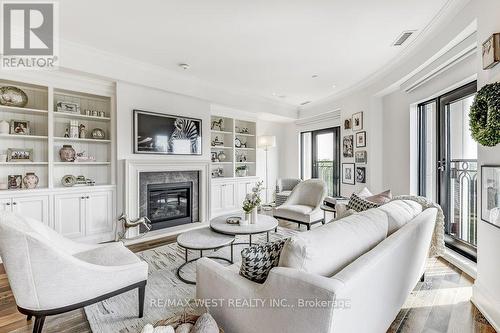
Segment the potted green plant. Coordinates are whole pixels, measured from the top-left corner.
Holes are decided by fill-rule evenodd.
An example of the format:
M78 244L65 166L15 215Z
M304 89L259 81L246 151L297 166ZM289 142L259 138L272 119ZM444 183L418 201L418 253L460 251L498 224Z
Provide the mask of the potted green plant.
M248 166L246 165L240 165L242 166L237 166L235 172L236 170L236 175L239 177L246 177L248 174Z

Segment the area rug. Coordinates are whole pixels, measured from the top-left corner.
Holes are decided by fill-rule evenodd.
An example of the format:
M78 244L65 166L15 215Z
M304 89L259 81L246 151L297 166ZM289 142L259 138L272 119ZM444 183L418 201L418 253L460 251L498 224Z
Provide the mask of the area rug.
M146 289L144 315L142 319L138 318L138 301L137 290L130 291L85 308L85 312L92 331L96 333L137 333L141 331L145 324L149 323L153 324L162 319L168 318L175 314L180 313L189 301L195 297L195 286L183 283L177 278L176 270L184 261L185 252L175 243L136 253L140 258L149 264L148 282ZM296 234L299 230L279 227L277 232L270 232L270 241L289 237ZM230 259L230 249L227 247L216 251L204 251L204 256L219 256ZM183 270L185 278L195 280L195 274L196 264L188 264ZM234 262L241 261L240 253L244 245L234 245ZM253 236L255 242L266 242L266 235ZM235 242L248 242L248 236L238 236ZM190 251L189 260L199 255L199 251ZM227 265L222 260L222 264Z

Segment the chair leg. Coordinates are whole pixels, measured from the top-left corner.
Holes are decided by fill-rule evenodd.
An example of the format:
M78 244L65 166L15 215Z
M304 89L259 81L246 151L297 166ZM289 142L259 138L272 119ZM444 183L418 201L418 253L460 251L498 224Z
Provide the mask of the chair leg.
M27 321L30 321L32 319L32 315L27 315Z
M420 280L420 282L424 282L425 280L425 272L424 272L421 277Z
M139 287L138 290L139 311L139 318L142 318L143 316L144 309L145 293L145 289L146 285L144 283L144 285Z
M309 224L307 224L307 230L311 230L311 225Z
M45 319L45 316L39 316L41 317L36 316L35 319L35 323L33 327L33 333L41 333L42 331Z

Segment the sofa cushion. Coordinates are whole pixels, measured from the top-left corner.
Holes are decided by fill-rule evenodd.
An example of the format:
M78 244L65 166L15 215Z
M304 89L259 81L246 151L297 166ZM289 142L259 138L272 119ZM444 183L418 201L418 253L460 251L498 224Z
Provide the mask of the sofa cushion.
M379 204L371 202L367 200L362 198L355 194L352 194L349 201L347 205L347 209L350 210L350 209L354 210L358 212L367 210L373 208L375 208L379 206Z
M279 266L293 268L328 277L332 276L360 256L371 249L386 238L388 229L388 220L386 212L376 209L372 209L367 211L355 214L338 221L333 222L307 232L301 233L292 237L286 242L281 254Z
M242 260L240 270L240 275L250 280L258 283L262 283L266 280L270 270L278 265L280 254L285 243L286 239L281 239L276 241L267 243L262 245L258 245L243 249L241 252Z
M380 205L384 204L388 202L392 199L392 194L391 190L386 190L386 191L379 193L375 195L369 196L365 198L364 199L371 202L376 203Z
M289 220L297 221L307 223L315 222L323 217L321 209L313 210L314 207L306 205L300 205L286 204L279 207L276 207L273 213L275 217L280 218L280 217Z
M415 217L422 212L422 206L418 203L412 200L394 200L390 202L379 207L379 209L387 214L388 218L388 235L392 234L404 225Z

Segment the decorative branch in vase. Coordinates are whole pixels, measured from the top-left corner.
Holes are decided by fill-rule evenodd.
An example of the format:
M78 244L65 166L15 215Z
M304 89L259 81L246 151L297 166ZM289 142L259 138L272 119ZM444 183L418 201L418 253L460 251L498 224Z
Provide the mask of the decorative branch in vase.
M263 181L259 181L252 189L252 192L247 194L243 203L243 209L245 213L245 220L252 224L256 224L258 219L257 209L261 203L261 193L263 189Z

